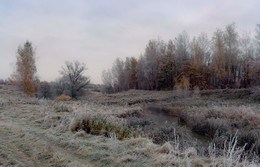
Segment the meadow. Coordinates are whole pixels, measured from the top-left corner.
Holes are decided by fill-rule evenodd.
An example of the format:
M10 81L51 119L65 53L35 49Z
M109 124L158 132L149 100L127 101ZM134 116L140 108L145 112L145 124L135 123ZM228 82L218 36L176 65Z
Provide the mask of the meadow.
M260 144L259 138L260 134L260 105L251 89L211 90L196 92L158 91L132 90L111 94L103 94L98 91L88 90L85 96L77 100L58 101L25 97L20 89L12 85L1 85L0 92L0 165L5 166L259 166Z

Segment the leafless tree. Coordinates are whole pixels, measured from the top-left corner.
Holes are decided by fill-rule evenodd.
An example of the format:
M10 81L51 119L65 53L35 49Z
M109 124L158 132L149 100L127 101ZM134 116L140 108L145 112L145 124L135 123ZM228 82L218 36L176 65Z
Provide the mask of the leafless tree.
M83 63L78 62L80 61L76 61L72 62L67 62L65 63L65 67L62 67L62 71L61 71L63 83L62 83L65 88L68 92L67 92L72 98L76 98L84 93L84 89L90 82L90 81L89 77L84 76L84 71L87 70L86 65Z
M255 37L256 43L257 55L256 55L258 60L260 60L260 24L258 24L255 30L256 30L256 36Z
M114 63L112 68L112 72L111 70L114 80L114 87L115 91L119 91L126 90L126 89L124 85L125 81L125 75L124 68L125 70L125 65L124 61L120 60L122 59L117 58Z
M146 89L147 83L148 83L148 79L146 78L144 73L145 67L145 60L143 56L144 55L141 55L138 60L137 66L137 70L136 77L137 77L138 89Z
M182 63L190 58L190 43L189 36L186 31L184 31L176 37L174 41L175 48L176 60L178 63L179 61L181 65Z
M239 36L237 32L236 33L236 28L235 24L231 24L226 26L224 34L225 50L224 54L225 56L226 63L225 65L227 69L228 80L228 84L230 85L236 83L237 81L237 74L236 76L238 60L239 48Z
M114 91L114 80L111 70L104 70L102 73L103 90L105 93L113 93Z

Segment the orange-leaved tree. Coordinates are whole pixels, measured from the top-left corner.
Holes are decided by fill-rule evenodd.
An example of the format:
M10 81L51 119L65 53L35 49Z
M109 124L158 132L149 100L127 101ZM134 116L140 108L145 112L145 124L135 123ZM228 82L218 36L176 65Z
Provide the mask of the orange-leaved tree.
M35 53L31 42L27 41L26 41L23 47L19 46L18 48L17 55L16 70L14 74L11 77L12 82L20 85L23 89L26 94L27 95L31 97L34 95L35 87L36 86L35 84L37 79L36 76L37 68L36 70L35 60L35 56L34 58Z

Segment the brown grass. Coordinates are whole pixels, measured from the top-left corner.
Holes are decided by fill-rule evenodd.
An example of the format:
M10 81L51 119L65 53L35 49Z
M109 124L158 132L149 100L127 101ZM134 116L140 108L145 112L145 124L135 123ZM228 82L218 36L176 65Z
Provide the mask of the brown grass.
M61 95L55 98L57 99L54 99L58 102L63 101L67 101L71 99L71 97L63 94Z

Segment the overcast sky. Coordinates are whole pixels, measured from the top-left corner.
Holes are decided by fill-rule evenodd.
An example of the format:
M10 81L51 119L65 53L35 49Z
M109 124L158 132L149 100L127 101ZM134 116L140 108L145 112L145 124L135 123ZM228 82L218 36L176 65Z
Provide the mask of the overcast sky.
M223 28L228 24L235 22L239 32L248 31L254 31L256 24L260 24L260 17L259 13L260 5L260 0L169 0L67 0L0 0L0 78L6 79L12 73L16 58L17 46L22 45L27 40L31 41L36 50L36 61L40 80L52 81L59 77L59 72L65 61L79 60L87 65L88 69L85 74L90 76L92 83L101 83L101 72L105 69L110 68L115 58L120 57L123 59L128 56L138 57L144 50L146 45L150 39L155 39L159 37L166 41L173 38L184 30L188 32L190 36L198 35L201 32L207 32L210 38L212 34L218 27Z

